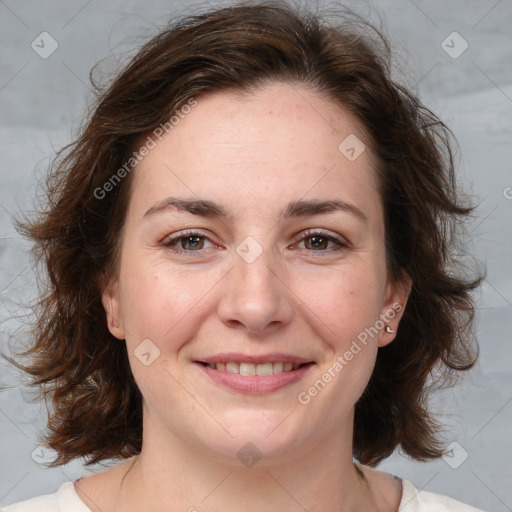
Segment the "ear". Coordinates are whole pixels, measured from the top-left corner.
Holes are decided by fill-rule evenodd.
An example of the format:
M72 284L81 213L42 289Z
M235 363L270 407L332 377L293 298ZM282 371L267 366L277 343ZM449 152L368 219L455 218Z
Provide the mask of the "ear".
M108 328L112 335L121 340L125 340L125 331L123 326L120 303L118 281L109 281L102 291L102 304L106 313Z
M399 324L405 310L406 306L412 287L412 281L408 274L404 273L402 280L393 283L389 282L387 287L385 303L381 312L380 318L384 324L383 328L379 331L378 346L381 347L385 346L393 341L399 328ZM394 332L387 332L386 328L389 327Z

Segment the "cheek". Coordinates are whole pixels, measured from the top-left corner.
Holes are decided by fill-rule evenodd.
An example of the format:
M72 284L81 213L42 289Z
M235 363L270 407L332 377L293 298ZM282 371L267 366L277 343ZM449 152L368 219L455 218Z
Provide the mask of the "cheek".
M171 272L162 265L141 264L138 268L134 262L128 262L121 278L123 285L121 290L123 318L125 319L126 342L131 369L135 380L144 397L146 403L153 408L163 401L168 404L187 404L190 400L179 383L181 379L177 362L180 348L192 338L201 322L200 317L204 310L201 300L210 288L201 277L201 272Z
M308 322L323 341L325 357L321 362L316 372L301 390L298 401L306 405L314 416L323 418L323 427L326 431L339 425L347 411L351 409L365 390L373 370L378 348L376 331L370 331L379 318L382 288L378 266L367 265L359 267L339 269L313 284L307 279L301 280L301 297L307 305L302 311L309 311Z
M152 264L150 257L144 264L135 262L127 262L126 268L121 280L123 285L121 294L123 298L122 306L123 316L127 333L127 341L133 343L139 338L150 338L160 345L165 339L167 344L173 338L172 332L181 331L195 319L202 309L202 301L212 286L204 272L196 270L174 269L161 263Z
M297 295L306 306L304 315L309 310L308 317L312 324L318 326L320 336L337 352L341 350L367 328L373 325L378 318L380 312L382 292L382 277L379 273L378 266L370 263L364 264L348 264L344 267L339 267L328 272L302 275L296 284Z

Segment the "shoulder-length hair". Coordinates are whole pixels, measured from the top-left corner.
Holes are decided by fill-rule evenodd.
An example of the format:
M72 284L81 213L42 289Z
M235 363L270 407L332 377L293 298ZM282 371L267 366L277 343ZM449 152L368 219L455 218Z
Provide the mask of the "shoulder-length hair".
M367 145L376 157L376 175L384 206L386 257L389 278L398 283L407 275L412 281L411 293L394 342L378 350L376 364L368 386L355 406L354 455L362 464L376 465L398 446L417 461L441 456L440 425L428 409L427 400L433 382L452 383L459 370L471 369L479 355L473 333L474 302L470 292L480 284L483 277L463 275L454 257L459 225L475 208L462 200L456 181L451 132L416 96L391 78L390 45L380 31L355 15L342 15L336 23L280 2L243 3L184 18L166 28L144 45L107 88L98 91L98 96L76 140L59 151L49 170L45 207L32 219L20 221L17 228L34 242L36 261L45 265L45 288L35 308L34 340L22 355L30 358L29 364L14 363L30 374L31 385L39 386L50 406L46 441L58 454L56 465L84 456L89 464L112 458L127 458L140 452L142 441L142 397L130 371L125 345L110 334L100 296L107 279L116 274L121 233L130 196L134 156L145 136L155 139L159 127L168 126L173 115L205 94L229 90L250 92L277 81L309 87L354 114L368 135Z

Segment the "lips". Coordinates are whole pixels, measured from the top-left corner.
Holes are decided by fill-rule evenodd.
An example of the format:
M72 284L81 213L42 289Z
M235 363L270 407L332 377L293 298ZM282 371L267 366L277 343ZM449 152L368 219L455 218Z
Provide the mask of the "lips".
M252 394L262 394L277 390L300 380L315 362L301 357L278 353L262 355L230 354L220 354L196 361L196 365L209 377L217 383L228 387L237 391Z

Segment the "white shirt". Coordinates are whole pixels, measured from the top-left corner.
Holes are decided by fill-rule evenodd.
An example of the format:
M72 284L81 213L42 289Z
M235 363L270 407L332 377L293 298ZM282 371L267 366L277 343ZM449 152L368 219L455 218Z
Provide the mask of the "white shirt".
M82 502L75 490L73 482L65 482L56 493L37 497L0 509L0 512L91 512L89 508ZM402 479L403 493L398 512L485 512L455 500L446 496L419 490L415 488L411 482Z

